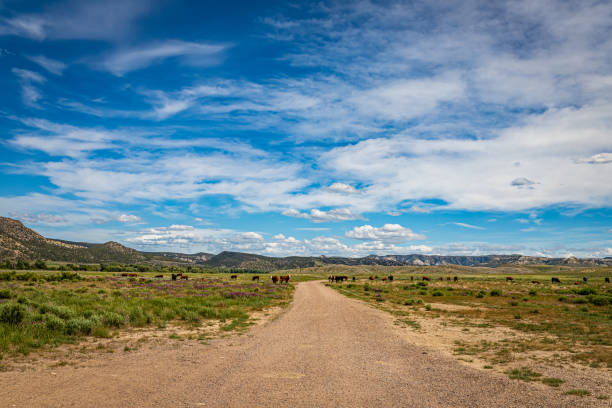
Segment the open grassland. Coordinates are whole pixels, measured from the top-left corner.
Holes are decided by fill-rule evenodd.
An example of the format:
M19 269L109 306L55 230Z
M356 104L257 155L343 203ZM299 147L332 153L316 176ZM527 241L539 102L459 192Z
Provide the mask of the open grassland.
M250 322L249 318L265 309L288 304L293 292L293 285L274 284L263 274L260 282L253 280L251 274L242 274L232 280L228 274L203 275L199 274L190 275L188 280L170 280L169 274L160 279L145 273L130 277L117 274L94 272L23 272L7 271L0 273L0 360L28 353L38 349L46 349L64 344L75 343L86 338L106 339L115 337L128 330L136 328L163 329L169 326L179 329L215 325L220 333L244 329ZM181 339L181 335L172 331L170 338Z
M397 268L389 267L333 267L325 273L349 276L346 282L328 284L345 295L367 302L394 315L398 325L405 327L409 341L452 354L459 360L476 367L499 371L522 381L534 381L569 392L573 389L586 389L595 396L608 399L610 393L612 366L612 284L605 282L605 277L612 277L612 268L583 268L526 266L496 269L446 266ZM558 278L562 283L551 283L552 277ZM382 280L393 274L393 282Z

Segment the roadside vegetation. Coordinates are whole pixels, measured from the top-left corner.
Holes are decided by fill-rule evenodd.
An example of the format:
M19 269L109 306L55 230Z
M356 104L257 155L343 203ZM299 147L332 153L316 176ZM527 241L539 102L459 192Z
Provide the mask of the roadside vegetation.
M569 268L530 266L499 269L447 266L422 268L387 268L373 267L365 271L361 268L335 268L334 273L348 276L347 282L327 284L343 294L366 302L395 316L396 324L406 327L414 333L412 340L422 336L422 345L444 348L459 360L477 367L496 370L518 380L539 382L552 387L563 387L568 367L582 373L600 371L605 379L612 370L612 284L605 282L605 277L612 277L612 268ZM552 277L558 278L561 283L552 283ZM388 280L388 275L393 275L393 282Z
M242 330L248 324L251 313L273 306L283 306L291 300L293 285L274 284L263 276L260 282L251 280L253 275L244 274L231 280L229 274L203 275L190 275L188 280L171 280L169 275L156 279L152 273L139 274L129 273L136 276L120 276L128 273L15 271L0 272L0 360L6 356L26 354L39 348L77 342L84 337L108 338L115 336L123 330L146 327L161 328L168 324L190 327L201 325L205 322L218 322L222 331Z

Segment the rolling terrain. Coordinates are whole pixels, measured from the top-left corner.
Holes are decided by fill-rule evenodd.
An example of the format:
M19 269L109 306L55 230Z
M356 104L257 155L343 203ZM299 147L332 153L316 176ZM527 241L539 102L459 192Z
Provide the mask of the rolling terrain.
M532 265L536 264L549 265L586 266L612 265L612 258L551 258L527 256L518 254L506 255L462 256L424 255L417 254L403 255L374 255L358 258L321 256L317 257L270 257L254 254L226 251L215 255L202 252L194 254L186 254L171 252L142 252L113 241L100 244L96 243L74 242L47 238L24 226L20 221L0 216L0 261L37 260L85 263L125 263L134 264L143 263L154 264L173 263L187 265L195 265L214 268L239 268L265 271L313 267L325 265L343 265L428 266L451 265L474 266Z

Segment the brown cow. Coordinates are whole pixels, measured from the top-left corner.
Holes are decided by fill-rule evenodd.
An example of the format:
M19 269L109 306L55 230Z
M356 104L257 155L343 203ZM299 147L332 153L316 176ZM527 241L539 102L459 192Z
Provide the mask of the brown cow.
M162 274L158 275L155 275L154 278L163 279L164 275Z
M579 281L577 281L573 284L575 285L579 285L582 283Z
M259 281L260 277L259 279L259 276L253 276L252 279L252 281Z
M373 281L374 280L374 276L370 276L369 279L369 280Z
M136 277L139 275L136 273L128 273L128 276L131 277Z
M439 280L442 281L445 279L442 277L440 277Z
M413 275L412 277L411 275L410 280L413 281L414 279Z
M430 281L430 278L429 277L423 276L422 279L424 281Z
M181 274L180 279L184 280L188 280L189 279L188 275L182 275Z
M236 280L238 276L236 275L232 275L229 277L233 280Z
M274 284L275 284L279 281L279 277L277 276L272 276L271 278Z
M515 280L511 277L506 277L506 281L509 282L507 281L512 281Z
M283 275L285 276L280 276L280 282L283 283L283 282L285 283L289 283L290 277L289 275Z
M532 280L531 283L534 284L539 284L540 282L536 280Z
M459 280L457 276L454 276L453 280L455 281L453 282L457 282Z
M383 277L382 280L384 282L386 282L388 278L387 277Z
M449 277L451 276L447 277L447 281L451 281L451 277Z
M128 273L121 273L122 278L123 277L127 277L128 275Z

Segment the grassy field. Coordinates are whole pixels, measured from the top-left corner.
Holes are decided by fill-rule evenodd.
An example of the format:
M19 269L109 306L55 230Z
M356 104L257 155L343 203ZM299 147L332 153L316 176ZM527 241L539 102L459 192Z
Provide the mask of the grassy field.
M593 370L603 373L603 379L608 378L612 365L612 284L605 282L605 276L612 276L612 268L582 268L527 266L490 269L457 266L384 268L376 266L367 268L359 267L334 267L324 272L349 276L348 282L328 284L343 294L366 302L396 316L396 324L409 328L414 334L411 340L421 341L421 345L445 348L458 359L486 369L495 369L519 380L539 382L557 388L566 381L561 378L573 368L575 372ZM540 371L562 373L557 376L544 375L531 369L539 366ZM561 283L551 283L552 276L560 279ZM393 274L393 282L381 280ZM423 276L429 277L430 281L423 281Z
M251 281L253 275L242 274L234 281L229 275L219 274L210 275L194 274L187 280L172 281L168 274L162 279L155 279L152 274L142 273L135 277L124 277L119 274L88 272L81 273L67 272L22 272L6 271L0 273L0 357L22 354L44 347L77 342L81 337L89 336L107 338L117 335L121 330L138 327L162 328L167 324L190 326L200 325L205 321L220 322L222 331L231 331L245 327L251 313L273 306L283 306L291 300L293 285L275 285L263 274L261 282Z

